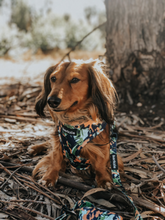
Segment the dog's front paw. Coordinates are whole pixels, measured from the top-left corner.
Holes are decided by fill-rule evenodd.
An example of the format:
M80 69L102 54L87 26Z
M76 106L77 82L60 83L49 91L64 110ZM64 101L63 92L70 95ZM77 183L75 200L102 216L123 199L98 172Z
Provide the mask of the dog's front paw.
M99 187L102 188L110 190L112 189L112 183L110 182L104 182L106 181L103 182L98 184Z
M105 187L105 189L111 190L112 188L112 184L110 182L106 182Z
M50 156L48 155L47 155L39 161L39 162L34 169L32 174L34 179L35 178L40 179L40 183L47 186L50 185L54 186L58 179L59 175L60 166L59 165L54 163L54 161L52 161Z
M98 187L100 187L106 189L111 190L113 185L112 186L112 181L110 177L108 175L105 179L105 177L99 178L101 177L96 176L96 180Z
M56 171L55 174L54 172L52 176L51 172L48 176L47 172L39 181L39 183L43 185L44 186L48 187L49 186L55 186L55 185L58 180L58 174Z
M27 149L28 153L31 155L35 155L40 153L47 149L47 147L46 146L34 145L30 145Z
M49 186L54 186L58 180L59 172L55 170L54 170L51 168L43 168L43 167L39 169L36 168L38 167L36 167L33 172L33 177L36 178L36 177L39 178L39 183L43 185L48 187Z
M39 144L34 145L30 145L27 149L28 153L31 155L35 155L40 153L46 150L49 146L49 141L46 141L46 142Z
M35 145L30 145L27 149L28 153L31 155L36 155L38 153L35 147Z

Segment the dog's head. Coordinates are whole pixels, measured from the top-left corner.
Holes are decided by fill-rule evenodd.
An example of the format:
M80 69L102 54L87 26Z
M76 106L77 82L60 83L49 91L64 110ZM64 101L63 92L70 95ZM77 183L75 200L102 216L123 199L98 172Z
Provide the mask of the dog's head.
M71 115L72 114L76 115L77 111L81 110L85 110L95 121L97 117L100 117L106 121L107 123L111 123L113 119L113 113L116 99L115 98L116 93L114 88L111 82L102 70L100 62L97 60L93 60L85 61L77 60L70 62L63 62L49 68L45 74L44 83L44 87L42 92L37 98L35 109L40 116L44 116L44 108L48 103L48 107L51 113L57 116L67 114Z

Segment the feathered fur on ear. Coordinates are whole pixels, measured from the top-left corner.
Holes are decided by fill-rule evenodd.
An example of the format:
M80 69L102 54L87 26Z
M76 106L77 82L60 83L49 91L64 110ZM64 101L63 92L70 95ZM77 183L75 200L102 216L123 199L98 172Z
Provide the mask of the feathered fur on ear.
M116 91L111 81L110 80L103 71L99 62L100 61L95 61L91 63L90 63L88 67L89 76L90 80L90 85L89 87L90 89L89 93L93 103L97 108L100 115L102 119L106 121L108 124L112 124L112 123L114 119L114 110L116 102Z
M42 91L36 99L35 109L38 115L43 116L45 116L44 112L43 112L45 107L47 103L47 98L51 90L50 82L50 78L49 80L50 75L56 68L58 64L54 65L56 66L51 66L46 72L44 78L44 85Z

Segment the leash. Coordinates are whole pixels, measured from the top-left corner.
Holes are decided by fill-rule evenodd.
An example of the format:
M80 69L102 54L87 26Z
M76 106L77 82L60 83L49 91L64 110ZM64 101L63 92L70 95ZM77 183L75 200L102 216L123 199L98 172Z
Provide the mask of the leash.
M122 216L119 215L115 213L111 212L107 210L103 210L95 207L92 203L83 200L79 200L72 209L68 209L66 205L63 206L61 211L61 215L54 220L61 220L65 219L70 216L75 217L79 220L87 219L90 220L123 220ZM134 211L135 219L136 220L143 220L141 216L133 202L132 197L128 196L121 182L120 176L118 168L117 155L117 141L118 137L117 132L115 127L115 123L114 123L111 128L110 137L111 138L110 143L110 154L111 170L113 182L116 187L120 192L124 194L124 195L132 206Z
M61 215L54 220L59 220L68 219L67 217L71 216L79 220L123 220L123 218L117 214L113 212L106 210L98 208L97 208L91 203L89 201L79 200L71 210L64 206L61 212Z
M118 170L117 153L117 142L118 136L116 131L115 130L115 123L114 123L111 128L110 138L111 136L110 145L110 153L111 169L112 177L114 185L123 193L130 202L132 205L134 209L135 220L143 220L143 219L140 214L133 202L133 199L129 196L126 193L125 189L122 184L120 177L119 170Z

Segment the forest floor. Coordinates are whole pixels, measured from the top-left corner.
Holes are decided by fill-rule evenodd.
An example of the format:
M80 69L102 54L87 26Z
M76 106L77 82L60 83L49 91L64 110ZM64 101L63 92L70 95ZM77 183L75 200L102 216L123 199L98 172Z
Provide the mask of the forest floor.
M83 198L91 202L97 207L115 212L127 219L131 219L133 215L132 207L125 196L115 189L109 191L99 188L95 188L95 182L93 177L86 171L77 175L73 169L68 167L66 173L60 172L60 177L55 187L45 187L31 177L33 168L46 152L33 156L28 153L27 148L32 145L39 144L49 140L54 127L51 117L44 119L39 118L34 110L34 105L36 97L40 93L45 70L57 60L55 57L45 57L32 60L27 56L23 63L17 70L15 65L19 61L12 61L13 65L10 69L8 65L11 60L7 59L4 61L0 60L0 62L4 62L3 76L1 74L0 107L0 219L18 219L22 220L45 219L54 219L59 216L63 205L66 204L68 209L72 209L75 203ZM136 206L144 219L165 219L165 117L165 113L161 106L155 103L148 106L141 106L119 105L116 112L116 119L118 128L119 136L117 144L119 153L123 159L125 171L122 175L122 181L127 193L132 197ZM96 58L98 54L93 54L93 58ZM84 58L82 53L79 58ZM89 53L86 59L92 55ZM4 69L8 68L9 73ZM23 70L24 74L20 75ZM13 75L9 74L13 71ZM73 215L70 219L74 219Z

